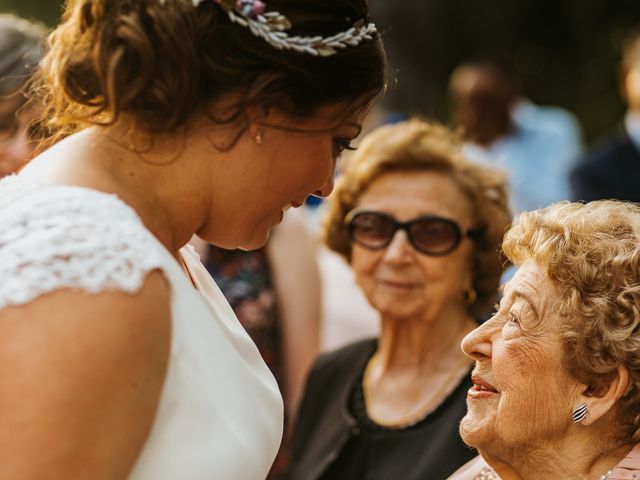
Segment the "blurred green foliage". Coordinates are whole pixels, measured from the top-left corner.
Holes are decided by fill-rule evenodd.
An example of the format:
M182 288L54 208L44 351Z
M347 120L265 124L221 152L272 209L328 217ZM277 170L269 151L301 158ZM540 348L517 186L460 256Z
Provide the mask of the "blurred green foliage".
M59 21L62 10L62 4L61 0L0 0L0 11L5 12L11 12L26 18L34 20L38 20L50 26L54 26Z
M640 21L640 0L369 0L373 18L384 31L384 35L397 82L385 99L390 108L405 114L417 113L445 121L448 117L447 88L448 77L457 64L464 60L488 54L498 54L509 61L520 81L524 94L539 103L563 106L576 114L581 121L587 139L594 139L612 127L622 116L625 108L618 94L616 77L620 45L625 32L630 26ZM60 0L0 0L0 11L10 11L32 19L38 19L51 26L57 23L62 9Z
M618 93L617 76L620 48L624 36L629 27L640 22L640 0L370 0L373 19L385 30L385 40L390 60L397 77L397 86L391 89L385 100L389 108L407 114L417 113L446 121L448 117L447 84L450 73L462 61L489 56L499 57L514 73L522 87L522 92L537 103L563 106L577 115L582 124L586 140L594 140L615 126L620 120L625 108Z

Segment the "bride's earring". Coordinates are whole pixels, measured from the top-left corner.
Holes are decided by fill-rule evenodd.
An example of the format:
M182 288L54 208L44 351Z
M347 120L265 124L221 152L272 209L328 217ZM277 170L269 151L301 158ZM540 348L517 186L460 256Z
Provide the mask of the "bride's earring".
M262 145L263 141L262 130L260 127L258 127L254 136L254 140L257 145Z

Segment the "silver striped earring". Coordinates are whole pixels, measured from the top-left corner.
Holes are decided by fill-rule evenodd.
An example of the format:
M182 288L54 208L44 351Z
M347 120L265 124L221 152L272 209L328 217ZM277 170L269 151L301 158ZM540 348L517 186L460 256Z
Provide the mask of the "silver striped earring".
M579 423L581 422L587 417L588 413L588 408L586 403L583 403L573 410L572 414L573 422L575 423Z

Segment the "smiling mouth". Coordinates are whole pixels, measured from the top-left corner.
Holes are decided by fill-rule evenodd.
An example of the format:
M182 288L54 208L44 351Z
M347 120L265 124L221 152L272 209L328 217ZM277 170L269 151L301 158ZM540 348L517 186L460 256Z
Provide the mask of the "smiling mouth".
M403 289L412 289L417 288L421 285L417 284L419 283L402 282L383 280L381 280L380 283L386 286Z
M481 377L473 376L472 379L473 386L469 389L468 393L468 397L475 398L486 398L500 393L494 386L485 381Z

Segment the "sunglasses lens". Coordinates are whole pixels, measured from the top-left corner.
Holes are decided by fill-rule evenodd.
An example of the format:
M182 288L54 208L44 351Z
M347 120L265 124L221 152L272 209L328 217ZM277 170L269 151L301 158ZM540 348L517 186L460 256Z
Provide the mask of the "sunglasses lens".
M446 253L452 250L459 242L461 238L461 233L459 227L454 223L444 219L427 219L414 222L410 232L415 248L424 253L433 254L437 255Z
M351 222L352 240L372 249L379 249L385 247L393 236L395 229L394 221L383 215L371 212L365 212L356 215Z

